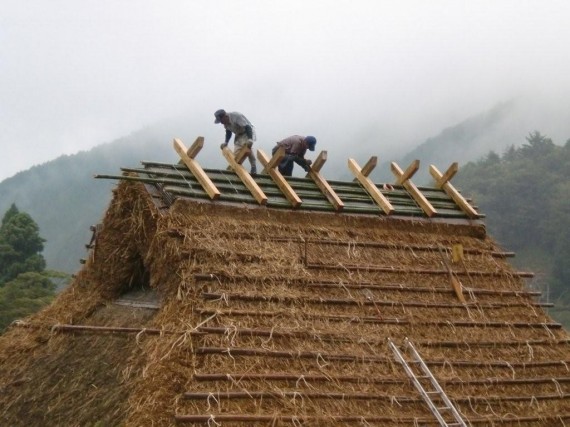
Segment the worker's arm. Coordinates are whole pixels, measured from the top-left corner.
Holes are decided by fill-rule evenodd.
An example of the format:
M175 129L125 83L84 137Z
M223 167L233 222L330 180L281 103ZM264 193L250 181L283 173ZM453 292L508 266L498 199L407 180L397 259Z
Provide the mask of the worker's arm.
M307 172L310 170L310 166L312 163L312 161L303 157L299 156L294 156L294 158L293 160L299 165Z
M226 145L228 144L230 140L232 135L232 131L228 129L226 129L225 140Z
M245 129L245 132L249 140L252 140L253 138L253 130L251 126L250 125L246 125L244 129Z

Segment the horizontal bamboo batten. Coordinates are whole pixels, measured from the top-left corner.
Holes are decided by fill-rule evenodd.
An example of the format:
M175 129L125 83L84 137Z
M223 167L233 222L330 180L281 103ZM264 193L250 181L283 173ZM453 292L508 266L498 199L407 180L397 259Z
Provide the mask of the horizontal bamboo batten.
M397 379L392 377L388 378L340 375L328 375L279 373L255 374L244 372L234 372L230 373L198 373L194 374L194 379L201 382L210 382L219 381L226 382L257 381L286 381L295 382L299 381L318 382L345 383L368 384L407 384L411 383L411 379ZM463 385L467 386L474 385L516 385L539 384L566 383L570 383L570 377L544 377L540 378L521 378L517 379L507 378L455 379L440 379L438 382L442 385Z
M270 423L289 423L293 425L301 423L314 423L321 425L340 423L392 423L406 425L435 425L433 417L428 418L412 417L371 416L367 415L355 415L345 416L337 415L328 417L320 416L292 415L276 415L272 414L264 415L222 414L203 414L189 415L177 414L174 419L178 422L200 423L227 422L256 423L263 423L266 425L273 425ZM558 423L562 421L570 420L570 412L564 414L543 416L517 416L515 415L503 418L495 416L474 418L475 417L469 417L469 424L475 424L489 425L500 424L513 424L539 422L544 423Z
M491 309L511 307L549 307L554 306L550 303L527 302L513 303L479 303L475 302L471 303L437 303L413 301L362 300L325 298L293 297L236 294L226 293L221 294L213 293L202 293L201 297L206 300L222 300L227 302L232 300L247 301L270 302L276 302L290 304L298 304L302 303L311 304L336 305L375 306L404 307L431 308L476 308Z
M562 324L555 322L495 322L489 321L485 322L471 321L414 321L404 318L387 318L347 315L309 314L303 314L303 317L309 319L323 319L329 321L334 321L354 323L365 323L384 324L404 326L412 325L438 327L451 327L508 328L562 329ZM290 313L283 311L236 310L197 309L198 313L209 316L213 315L220 316L272 317L276 316L293 317Z
M221 355L230 357L241 356L248 356L274 358L297 359L309 359L331 361L366 363L392 364L394 359L380 356L341 354L329 354L320 352L302 351L285 351L269 350L254 348L230 347L197 347L195 350L196 354L207 355ZM527 369L541 367L566 367L570 365L570 360L552 360L533 362L522 362L462 360L430 360L428 359L423 361L430 367L436 366L459 367L487 367L511 369L516 368L522 368Z

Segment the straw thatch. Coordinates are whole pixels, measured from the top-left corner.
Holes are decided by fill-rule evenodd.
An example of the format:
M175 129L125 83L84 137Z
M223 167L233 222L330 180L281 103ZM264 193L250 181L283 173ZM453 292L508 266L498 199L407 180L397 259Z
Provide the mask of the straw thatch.
M436 222L375 216L291 211L179 199L167 209L159 208L142 183L122 182L117 188L87 262L70 287L42 312L14 324L0 339L0 425L133 426L167 426L175 424L218 425L359 425L363 426L436 425L436 420L388 347L388 338L401 345L407 337L415 346L469 425L563 425L570 422L570 337L542 308L535 295L525 290L525 273L515 272L481 224ZM465 249L464 261L451 266L464 287L465 305L459 301L449 281L444 259L449 262L451 245L460 243Z

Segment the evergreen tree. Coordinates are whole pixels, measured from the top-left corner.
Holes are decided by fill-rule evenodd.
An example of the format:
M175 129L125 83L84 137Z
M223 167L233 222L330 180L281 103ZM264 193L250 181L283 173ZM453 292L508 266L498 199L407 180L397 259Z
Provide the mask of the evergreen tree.
M45 271L45 260L41 254L45 240L39 236L39 227L27 213L21 213L13 203L4 216L0 228L0 332L14 320L31 314L50 302L55 295L56 283L67 283L70 277L66 274L50 271Z
M490 153L487 157L476 162L467 164L457 176L456 183L465 192L471 194L487 217L486 223L492 235L502 244L523 256L524 261L533 263L531 267L546 273L554 299L570 303L570 268L568 262L570 254L570 203L570 141L563 146L555 145L552 140L535 130L526 137L527 142L517 149L510 146L498 162L496 154Z
M40 272L44 270L46 265L43 257L41 254L45 240L39 236L39 227L31 217L26 213L22 213L18 211L17 207L13 204L3 217L0 229L0 285L16 278L18 274L31 271Z

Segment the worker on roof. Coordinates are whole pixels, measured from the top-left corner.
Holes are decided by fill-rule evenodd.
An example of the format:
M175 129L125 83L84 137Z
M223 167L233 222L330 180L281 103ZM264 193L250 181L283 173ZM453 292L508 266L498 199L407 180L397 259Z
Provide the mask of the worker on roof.
M226 131L224 143L221 144L220 149L227 147L233 133L235 135L234 142L234 154L238 153L244 145L248 146L251 149L256 137L254 126L251 123L244 115L238 112L227 112L223 109L219 109L214 113L215 117L215 123L222 123ZM250 174L254 175L257 173L256 164L256 160L252 150L251 150L248 158L251 168Z
M292 176L293 167L295 163L299 164L306 172L310 171L311 160L305 158L305 154L307 150L314 151L317 140L314 136L306 136L294 135L279 141L272 150L272 154L275 154L280 147L284 147L286 155L279 164L278 167L279 172L284 176Z

